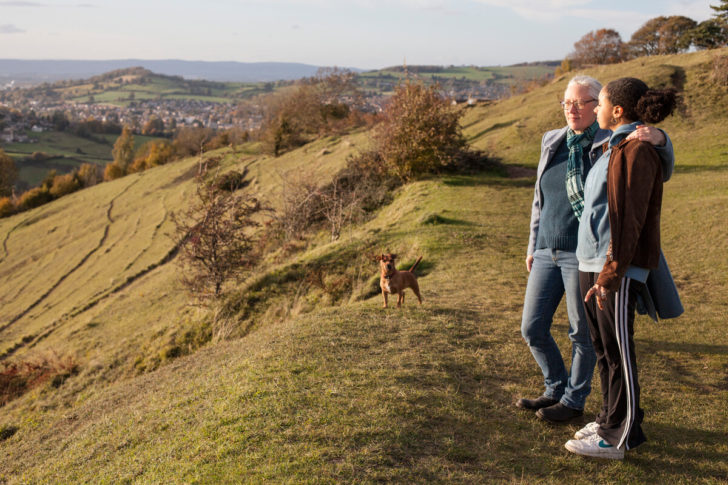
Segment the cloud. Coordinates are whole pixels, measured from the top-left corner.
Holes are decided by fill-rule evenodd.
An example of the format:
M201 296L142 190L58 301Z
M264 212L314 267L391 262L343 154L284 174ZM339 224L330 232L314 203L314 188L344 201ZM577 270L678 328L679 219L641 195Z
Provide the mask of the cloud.
M25 30L19 28L14 25L10 24L6 24L4 25L0 25L0 34L8 34L21 33L25 33Z
M511 9L515 13L525 18L532 20L554 20L569 15L574 7L582 7L591 3L591 0L543 0L536 2L529 0L475 0L476 2L491 6Z
M11 7L41 7L46 5L37 2L21 1L0 1L0 6Z
M37 2L27 1L0 1L0 7L52 7L52 5ZM67 4L55 5L58 7L66 7L89 8L95 8L98 6L90 3L78 3L76 4Z

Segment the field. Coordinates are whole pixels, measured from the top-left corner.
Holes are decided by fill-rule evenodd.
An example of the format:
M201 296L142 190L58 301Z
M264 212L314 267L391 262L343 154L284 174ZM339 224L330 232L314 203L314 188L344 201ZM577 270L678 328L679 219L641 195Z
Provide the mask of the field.
M57 89L60 95L74 102L84 103L89 102L91 96L93 102L127 107L131 101L154 99L165 100L165 99L196 100L217 103L230 103L272 90L272 87L266 89L266 83L242 83L197 81L148 73L144 75L132 75L107 79L103 78L87 84L78 84Z
M51 131L36 133L28 131L27 136L36 141L29 143L13 143L7 144L3 147L4 151L14 159L18 170L18 185L21 190L38 185L48 174L49 170L55 170L60 174L69 172L85 163L92 163L100 166L104 166L113 160L111 151L118 135L96 135L91 139L77 136L71 133ZM135 149L147 142L157 138L148 136L134 135ZM31 155L38 152L50 155L39 159L33 159Z
M568 79L492 105L468 108L463 123L467 138L514 170L434 177L398 188L392 203L333 242L323 232L303 248L269 254L250 277L231 288L243 311L223 323L194 305L179 285L170 213L184 207L193 193L198 159L189 159L95 186L0 222L0 353L4 362L29 361L50 355L71 356L79 365L75 375L40 386L3 406L0 424L0 483L25 483L725 483L728 479L728 413L728 346L725 341L728 298L728 265L720 243L728 238L728 146L715 134L728 120L720 109L728 89L707 83L713 52L652 58L589 71L605 81L627 73L668 81L677 67L683 70L687 109L661 125L675 141L677 171L665 188L662 223L663 248L678 284L686 311L678 320L656 323L638 316L635 335L648 442L617 463L571 456L562 444L599 410L598 381L587 402L584 420L561 427L550 426L512 405L520 396L536 397L543 379L520 333L520 314L527 277L524 263L535 168L541 132L563 123L556 101ZM252 147L205 154L220 159L221 170L248 168L252 190L276 206L287 180L309 171L322 182L343 165L347 155L367 147L368 133L359 132L320 140L275 159L256 154ZM398 252L402 268L423 255L419 276L424 302L420 307L410 293L403 309L382 309L373 253ZM351 279L350 292L337 294L335 284L322 289L306 285L306 273L324 267L331 282L342 275ZM568 358L568 342L565 309L558 310L553 335ZM211 329L217 332L210 341L200 339Z

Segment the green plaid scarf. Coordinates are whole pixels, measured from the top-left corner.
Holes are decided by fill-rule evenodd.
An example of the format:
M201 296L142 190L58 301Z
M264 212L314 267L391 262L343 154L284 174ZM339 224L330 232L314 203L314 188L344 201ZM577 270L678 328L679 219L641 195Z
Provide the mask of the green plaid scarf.
M590 146L599 127L596 121L580 134L575 133L571 128L568 129L566 142L569 153L567 165L566 184L567 194L575 215L578 220L580 220L584 205L584 195L582 175L583 155L583 149Z

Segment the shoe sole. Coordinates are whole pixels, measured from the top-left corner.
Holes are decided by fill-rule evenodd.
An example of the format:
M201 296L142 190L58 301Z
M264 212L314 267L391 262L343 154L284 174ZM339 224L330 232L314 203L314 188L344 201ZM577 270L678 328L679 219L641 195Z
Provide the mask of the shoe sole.
M624 453L614 452L610 452L608 453L604 452L598 453L600 452L590 453L590 452L578 449L575 447L570 446L570 442L568 442L563 446L569 451L575 454L597 458L609 459L624 460Z

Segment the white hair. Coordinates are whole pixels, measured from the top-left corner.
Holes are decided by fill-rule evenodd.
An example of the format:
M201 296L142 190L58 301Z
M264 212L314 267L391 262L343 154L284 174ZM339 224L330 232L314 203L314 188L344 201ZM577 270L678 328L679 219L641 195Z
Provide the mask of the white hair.
M586 87L589 91L589 93L594 99L598 99L599 94L602 88L602 85L599 81L592 77L584 75L577 75L572 78L569 82L565 90L566 91L571 87L575 85Z

